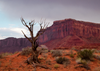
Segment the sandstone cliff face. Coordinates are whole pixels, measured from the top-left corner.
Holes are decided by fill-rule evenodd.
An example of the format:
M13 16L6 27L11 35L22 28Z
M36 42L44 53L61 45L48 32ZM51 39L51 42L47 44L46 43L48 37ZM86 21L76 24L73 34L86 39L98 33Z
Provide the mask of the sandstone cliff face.
M73 26L72 25L73 29L73 33L77 35L77 36L81 36L86 38L95 37L100 38L100 25L98 24L99 25L95 24L86 22L75 22ZM97 25L97 26L96 27L96 25Z
M54 21L53 25L46 30L44 34L39 37L39 41L40 43L44 43L51 40L61 38L63 38L70 35L76 35L81 38L85 38L86 39L91 41L89 42L94 42L94 40L90 40L94 38L95 38L95 42L100 42L100 24L97 24L88 22L78 21L71 19L64 19L66 20Z
M69 35L70 34L72 33L69 31L72 31L72 23L69 23L69 21L65 22L67 21L55 21L53 25L51 27L47 28L47 29L44 33L44 34L39 37L39 42L41 43L46 42L50 40L55 39L62 38Z

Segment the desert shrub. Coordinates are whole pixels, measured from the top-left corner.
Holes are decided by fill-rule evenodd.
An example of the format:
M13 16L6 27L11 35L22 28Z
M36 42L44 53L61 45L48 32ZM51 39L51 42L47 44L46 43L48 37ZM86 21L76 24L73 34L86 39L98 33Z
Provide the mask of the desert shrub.
M54 66L55 69L59 68L59 66L60 65L56 64Z
M76 53L73 54L76 55Z
M59 50L54 50L51 52L53 57L62 56L62 52Z
M88 60L92 60L93 59L93 55L94 51L87 49L85 49L80 51L76 54L78 54L77 57L81 58L83 61L83 59Z
M62 53L64 56L68 53L64 50L63 49Z
M81 60L83 60L81 58L77 58L76 61L77 64L81 64Z
M83 66L89 66L87 65L91 62L86 60L81 60L81 64L83 64Z
M87 65L91 62L88 60L88 61L83 59L83 61L81 58L77 58L76 61L76 63L86 65Z
M47 58L48 54L44 53L42 53L42 56L45 58Z
M36 49L39 53L40 51L40 55L42 53L48 53L48 49L43 47L39 47Z
M1 54L0 53L0 58L3 58L4 56L13 55L12 53L6 52Z
M56 62L59 64L63 64L67 66L69 63L70 65L70 62L68 58L62 57L58 57L60 58L56 59Z
M95 50L96 53L100 53L100 50Z
M37 58L40 60L44 60L46 58L41 57Z
M90 50L96 52L96 49L92 49Z
M46 64L51 65L51 60L47 60L46 63Z
M13 53L6 52L6 53L1 54L4 56L13 55Z
M40 47L45 50L48 50L48 47L45 45L41 45Z
M70 54L70 57L73 58L74 58L74 54Z
M78 57L76 61L78 63L82 64L81 68L82 67L83 67L87 69L88 70L90 70L90 68L88 64L90 63L90 60L93 60L94 54L93 55L94 51L94 50L87 49L83 49L76 54L78 54L77 57Z
M88 61L83 59L83 61L81 58L77 58L76 61L76 63L81 64L79 67L82 67L88 70L90 70L90 68L88 64L90 63L89 59Z
M0 54L0 58L3 58L2 54Z
M99 60L100 60L100 55L94 55L95 58Z
M28 56L28 55L32 53L32 48L28 48L30 47L26 48L23 48L21 54L22 55Z
M86 68L84 69L90 70L90 68L88 64L90 63L90 61L84 60L80 59L82 58L77 58L76 61L76 63L80 64L79 67Z
M42 53L48 53L48 50L44 50L44 49L38 52Z
M91 62L88 60L88 61L83 59L83 61L81 58L77 58L76 61L76 63L86 65L87 65Z
M56 50L50 50L51 54Z

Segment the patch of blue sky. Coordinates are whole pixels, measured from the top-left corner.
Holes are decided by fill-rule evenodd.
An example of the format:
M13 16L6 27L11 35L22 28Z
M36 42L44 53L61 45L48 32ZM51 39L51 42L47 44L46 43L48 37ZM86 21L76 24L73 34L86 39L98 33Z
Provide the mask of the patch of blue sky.
M1 11L0 12L0 28L5 28L3 27L8 28L13 27L17 27L21 26L21 23L20 18L15 20L16 19L11 19L11 18L7 16L7 14Z

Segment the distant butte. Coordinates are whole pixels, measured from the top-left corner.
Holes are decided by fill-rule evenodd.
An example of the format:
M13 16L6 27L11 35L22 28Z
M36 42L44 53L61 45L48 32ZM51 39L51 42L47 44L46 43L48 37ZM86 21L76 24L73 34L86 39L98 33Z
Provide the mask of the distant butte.
M74 46L100 46L100 24L98 23L86 22L82 21L78 21L74 19L66 19L62 20L54 21L52 26L48 27L44 33L44 34L39 37L38 40L40 44L44 44L50 49L68 49ZM18 38L20 39L12 38L6 38L8 39L0 40L0 52L4 52L8 51L9 52L13 52L18 51L25 47L31 46L28 40L24 38Z
M39 42L43 44L44 43L47 47L48 45L49 49L56 48L70 48L74 46L83 46L87 45L85 46L90 45L99 46L100 44L100 24L96 23L89 22L79 21L78 21L74 19L66 19L62 20L54 21L52 26L47 29L44 34L39 37Z

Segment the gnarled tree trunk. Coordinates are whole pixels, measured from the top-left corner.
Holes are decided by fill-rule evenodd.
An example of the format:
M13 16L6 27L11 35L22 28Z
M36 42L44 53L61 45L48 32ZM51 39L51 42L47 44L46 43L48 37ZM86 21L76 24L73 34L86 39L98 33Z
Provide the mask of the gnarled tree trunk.
M28 63L32 64L33 63L39 63L38 56L39 56L39 52L36 50L38 46L38 44L37 40L39 36L43 34L48 25L49 24L43 23L38 24L40 25L40 29L36 35L35 37L33 34L33 26L36 24L34 23L36 22L32 21L27 24L23 18L22 17L21 21L24 26L27 27L30 33L31 38L29 38L25 35L23 31L22 32L24 35L30 42L32 46L32 52L33 50L32 55L31 57L27 59ZM44 24L44 26L41 25Z

